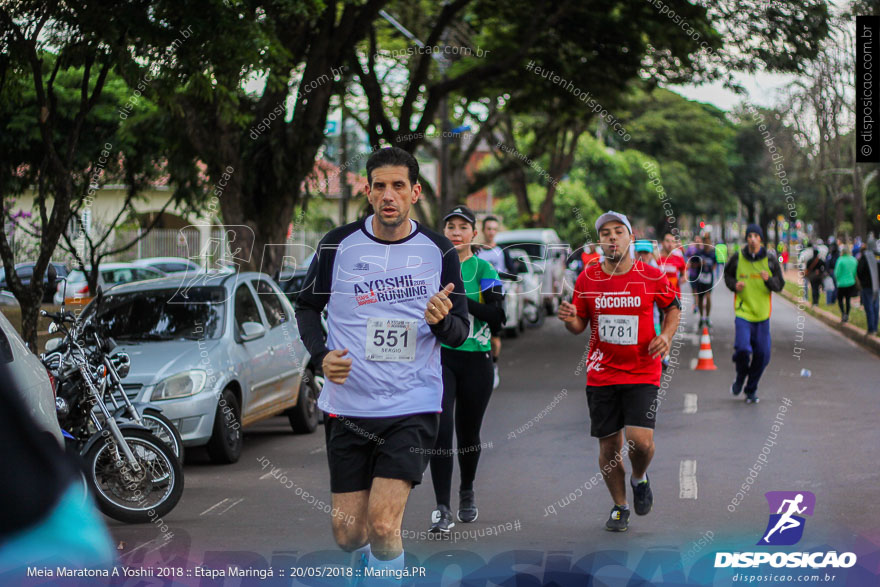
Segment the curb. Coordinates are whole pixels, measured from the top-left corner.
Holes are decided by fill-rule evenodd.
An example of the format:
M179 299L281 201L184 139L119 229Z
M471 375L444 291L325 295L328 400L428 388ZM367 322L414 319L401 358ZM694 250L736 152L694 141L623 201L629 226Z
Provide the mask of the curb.
M843 324L838 316L820 308L812 308L806 303L804 303L804 309L806 313L820 320L846 337L862 346L880 357L880 339L876 336L869 336L861 329L848 323ZM797 306L805 301L783 289L779 294L788 301Z

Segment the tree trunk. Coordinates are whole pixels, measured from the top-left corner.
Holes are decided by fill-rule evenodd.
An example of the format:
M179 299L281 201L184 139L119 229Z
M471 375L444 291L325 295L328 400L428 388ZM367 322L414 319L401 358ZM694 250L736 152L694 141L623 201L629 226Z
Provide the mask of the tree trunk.
M545 197L542 203L539 215L539 225L542 227L553 227L555 223L555 204L554 199L557 188L553 183L547 185Z
M756 219L756 207L754 202L747 202L743 204L746 209L746 214L745 223L748 224L754 222Z
M41 287L39 293L35 295L33 291L29 291L28 302L23 304L19 298L21 313L21 332L22 338L33 353L38 353L37 342L37 338L39 314L42 297ZM31 290L34 288L27 288Z
M532 209L528 198L527 185L527 180L524 171L520 168L515 168L509 175L509 180L516 199L518 212L521 217L525 218L525 224L528 226L534 226L534 221Z
M853 186L853 200L852 204L853 218L853 233L865 239L867 236L867 227L865 198L863 178L861 167L856 163L854 163L852 176Z

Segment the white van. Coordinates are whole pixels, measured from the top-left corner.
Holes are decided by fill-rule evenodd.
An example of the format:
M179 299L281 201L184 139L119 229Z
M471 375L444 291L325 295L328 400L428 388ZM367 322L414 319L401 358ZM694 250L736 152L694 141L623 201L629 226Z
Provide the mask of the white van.
M513 249L522 249L528 254L535 271L539 275L541 296L548 313L554 315L564 294L563 287L566 266L565 262L570 250L569 245L562 242L555 230L550 228L527 229L513 230L500 233L496 236L496 243L506 251Z

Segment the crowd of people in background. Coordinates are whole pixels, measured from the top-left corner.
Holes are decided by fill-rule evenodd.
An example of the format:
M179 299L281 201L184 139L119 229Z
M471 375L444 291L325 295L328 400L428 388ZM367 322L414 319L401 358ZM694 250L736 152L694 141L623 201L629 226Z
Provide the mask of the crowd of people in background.
M875 239L873 233L863 242L860 237L846 241L831 236L825 241L807 242L799 257L800 268L803 272L803 295L805 300L809 299L814 307L819 305L821 292L825 292L826 305L837 303L841 316L841 323L849 322L852 307L851 298L858 298L866 316L867 324L866 328L867 334L877 334L878 324L878 275L877 268L880 257L880 242Z

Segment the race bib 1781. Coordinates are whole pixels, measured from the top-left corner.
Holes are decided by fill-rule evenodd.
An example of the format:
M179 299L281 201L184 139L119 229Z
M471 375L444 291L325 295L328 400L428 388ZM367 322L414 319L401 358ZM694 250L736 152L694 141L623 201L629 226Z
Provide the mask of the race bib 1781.
M622 345L633 345L637 344L638 336L638 323L639 317L632 315L598 315L598 331L600 340L608 343Z

